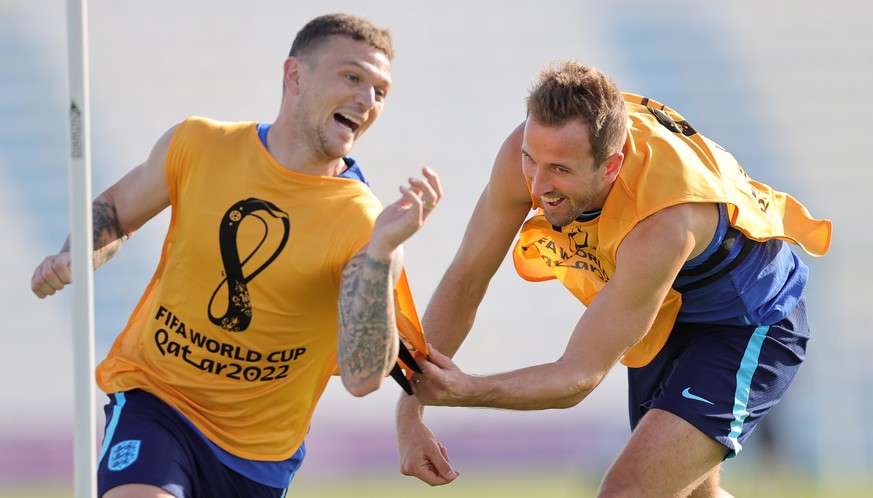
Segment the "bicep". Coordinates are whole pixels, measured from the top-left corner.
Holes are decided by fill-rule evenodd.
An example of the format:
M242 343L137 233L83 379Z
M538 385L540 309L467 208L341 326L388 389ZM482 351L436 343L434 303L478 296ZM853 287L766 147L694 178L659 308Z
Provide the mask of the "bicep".
M632 346L648 332L681 267L695 246L692 227L686 222L685 213L669 208L640 222L622 241L617 253L615 273L584 313L577 326L568 345L565 356L574 358L591 370L590 375L602 376Z

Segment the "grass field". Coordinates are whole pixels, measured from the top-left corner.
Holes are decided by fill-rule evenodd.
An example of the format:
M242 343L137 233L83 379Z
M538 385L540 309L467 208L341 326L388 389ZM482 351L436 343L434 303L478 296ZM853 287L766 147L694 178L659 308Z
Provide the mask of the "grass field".
M506 468L503 473L495 471L471 471L459 477L456 482L448 486L431 488L413 479L394 474L382 474L334 476L311 476L307 479L298 478L290 489L289 497L320 498L414 498L423 497L484 498L546 497L551 498L590 497L596 494L596 481L572 477L565 472L555 473L540 469L530 472ZM754 480L742 475L726 476L724 486L737 497L798 498L865 498L873 496L873 479L862 482L837 482L826 485L813 482L799 475L790 475L779 472L763 478L758 474ZM73 498L72 485L55 484L48 486L21 486L12 488L0 487L0 495L4 498Z
M491 472L486 475L472 476L463 475L451 485L433 488L412 478L392 475L347 476L343 478L296 479L289 490L288 497L337 498L415 498L420 497L489 498L536 497L561 498L593 496L596 491L596 484L573 479L565 475L547 476L543 475L523 476L518 474L501 476ZM55 485L44 487L34 486L0 490L2 498L73 498L72 485Z

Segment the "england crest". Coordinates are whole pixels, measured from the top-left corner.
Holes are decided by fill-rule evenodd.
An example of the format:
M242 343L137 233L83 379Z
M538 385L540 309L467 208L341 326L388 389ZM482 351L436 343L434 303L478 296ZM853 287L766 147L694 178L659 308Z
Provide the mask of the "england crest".
M111 449L108 462L108 469L112 471L119 471L125 469L137 460L140 447L140 440L127 440L115 444Z

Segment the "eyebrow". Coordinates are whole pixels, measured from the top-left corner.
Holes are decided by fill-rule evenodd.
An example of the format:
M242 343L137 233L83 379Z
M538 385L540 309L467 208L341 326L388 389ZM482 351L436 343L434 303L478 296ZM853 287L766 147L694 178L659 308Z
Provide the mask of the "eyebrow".
M351 61L342 62L340 65L340 69L344 66L353 66L363 71L368 74L375 75L377 80L387 88L390 88L391 84L391 80L390 77L383 77L381 71L377 71L372 68L372 66L366 65L356 60L349 60Z
M533 158L522 146L521 150L522 154L526 156L536 163L541 166L556 167L570 170L571 168L566 165L558 163L548 163L542 164L533 159Z

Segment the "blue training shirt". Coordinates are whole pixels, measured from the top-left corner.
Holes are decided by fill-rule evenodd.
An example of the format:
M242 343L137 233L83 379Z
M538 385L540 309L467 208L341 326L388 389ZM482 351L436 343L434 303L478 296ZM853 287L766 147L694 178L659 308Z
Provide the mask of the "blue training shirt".
M737 258L745 244L754 244L741 264L725 275L697 289L682 291L682 304L676 322L700 322L745 325L771 325L785 318L798 302L808 281L808 268L791 249L787 243L777 239L756 243L739 234L728 255L722 262L705 273L691 277L678 277L672 287L679 288L707 278L719 272ZM711 243L704 252L683 265L682 271L698 267L720 248L730 227L726 205L719 204L719 225Z

